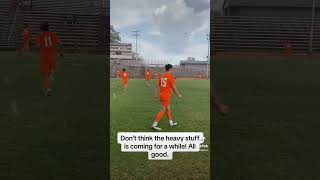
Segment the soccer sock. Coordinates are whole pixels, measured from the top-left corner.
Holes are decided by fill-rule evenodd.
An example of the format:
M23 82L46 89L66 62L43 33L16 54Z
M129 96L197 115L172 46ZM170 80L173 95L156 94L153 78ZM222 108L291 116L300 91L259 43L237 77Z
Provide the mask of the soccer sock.
M161 111L157 113L159 114L156 115L155 121L158 123L159 123L164 113L165 112Z
M156 127L158 124L158 122L154 121L153 125L152 126L152 127Z
M171 120L169 120L169 124L172 126L173 125L173 121Z

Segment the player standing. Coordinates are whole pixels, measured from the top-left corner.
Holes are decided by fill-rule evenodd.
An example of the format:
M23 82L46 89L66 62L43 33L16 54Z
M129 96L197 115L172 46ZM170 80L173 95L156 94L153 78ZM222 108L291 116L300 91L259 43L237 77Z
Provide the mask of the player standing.
M159 79L159 75L157 71L156 71L154 75L155 79L158 80Z
M122 81L123 93L125 93L127 88L128 80L128 74L125 69L123 69L122 74Z
M30 50L30 45L31 33L31 29L29 25L27 23L24 28L22 33L23 39L23 46L22 50L23 54L25 52L29 52Z
M57 52L56 48L59 46L61 53L60 55L63 56L63 52L60 40L56 34L52 32L49 31L49 26L50 26L48 22L46 22L42 24L40 28L42 32L40 34L36 39L36 43L40 50L40 67L42 75L43 81L43 89L44 93L46 96L50 96L52 92L51 88L52 82L54 79L54 72L56 65Z
M290 40L287 40L284 45L284 52L286 56L287 57L291 56L293 51L292 48L292 44L288 41Z
M150 86L150 83L149 82L151 78L151 75L149 69L147 69L145 74L146 80L146 85L149 86Z
M120 78L121 74L120 72L120 68L119 67L116 73L117 73L117 78Z
M161 109L157 114L155 118L155 120L152 126L152 129L159 131L163 130L157 126L165 112L169 122L170 126L172 127L177 125L177 123L173 122L170 111L170 104L172 89L177 96L177 97L181 98L182 96L178 91L176 87L176 83L174 78L172 75L173 70L173 66L170 64L166 64L165 67L166 72L159 78L158 82L158 86L157 92L159 92L161 105Z

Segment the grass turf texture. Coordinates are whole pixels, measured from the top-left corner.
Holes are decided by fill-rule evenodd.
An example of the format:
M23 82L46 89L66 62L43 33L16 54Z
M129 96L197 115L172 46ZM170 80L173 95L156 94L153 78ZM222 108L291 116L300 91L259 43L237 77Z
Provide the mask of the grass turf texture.
M214 179L242 179L246 180L267 179L288 179L292 180L305 179L318 179L319 175L320 158L319 153L320 148L319 133L320 122L319 117L319 99L320 85L319 81L320 73L319 69L320 63L318 56L299 55L288 58L278 55L228 55L216 54L214 58L214 79L218 94L224 102L231 107L231 115L224 117L215 115L213 132L214 140L214 155L213 159Z
M27 180L54 179L60 180L75 179L105 179L105 134L105 82L105 60L104 56L86 55L77 56L71 55L66 55L65 59L59 59L57 67L52 97L44 97L41 92L42 86L37 53L26 56L20 56L13 52L0 52L0 59L0 163L0 179L23 179Z
M147 87L144 80L136 80L130 79L128 85L127 93L121 96L122 90L121 79L111 79L110 101L111 107L111 121L110 125L111 129L110 146L111 150L110 154L111 162L111 175L112 179L150 179L154 180L159 179L209 179L209 151L205 152L177 152L173 153L173 160L169 161L149 161L147 152L120 152L120 144L117 144L117 132L154 132L151 128L155 115L160 109L160 102L154 98L155 86L155 79L151 87ZM163 130L163 132L203 132L206 139L204 144L210 145L209 131L210 129L209 85L209 80L177 80L177 87L183 96L176 105L177 100L174 94L171 104L171 110L174 120L179 123L175 128L170 128L165 115L159 125Z

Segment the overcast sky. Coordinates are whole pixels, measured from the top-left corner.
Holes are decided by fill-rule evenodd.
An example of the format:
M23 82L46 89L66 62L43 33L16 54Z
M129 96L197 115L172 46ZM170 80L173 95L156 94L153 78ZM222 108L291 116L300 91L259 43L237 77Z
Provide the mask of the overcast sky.
M132 43L135 51L135 38L132 34L132 30L140 30L140 36L138 40L138 52L145 60L171 60L175 64L179 63L179 61L185 59L190 56L194 57L198 60L207 60L208 44L206 36L209 32L209 7L210 9L209 0L111 0L111 23L120 34L123 42Z

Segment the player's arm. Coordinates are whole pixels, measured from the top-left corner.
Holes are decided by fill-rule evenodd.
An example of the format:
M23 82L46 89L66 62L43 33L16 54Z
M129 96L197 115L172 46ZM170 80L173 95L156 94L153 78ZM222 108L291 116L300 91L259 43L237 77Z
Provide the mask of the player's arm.
M55 34L53 34L53 38L55 42L56 46L56 48L57 48L59 52L61 57L65 56L64 55L64 49L63 44L59 37Z
M64 47L61 41L58 45L58 49L60 53L60 56L63 57L64 55Z
M60 41L62 40L58 40L57 43L57 48L59 52L61 57L65 56L64 55L64 47L62 42Z
M40 48L41 44L41 38L42 37L38 36L35 41L37 47Z
M213 88L211 100L213 105L217 110L219 113L223 114L227 114L229 110L228 106L225 105L221 103L217 95L216 94L214 89Z
M179 92L177 88L176 89L176 85L172 85L172 88L177 97L181 98L182 96Z

